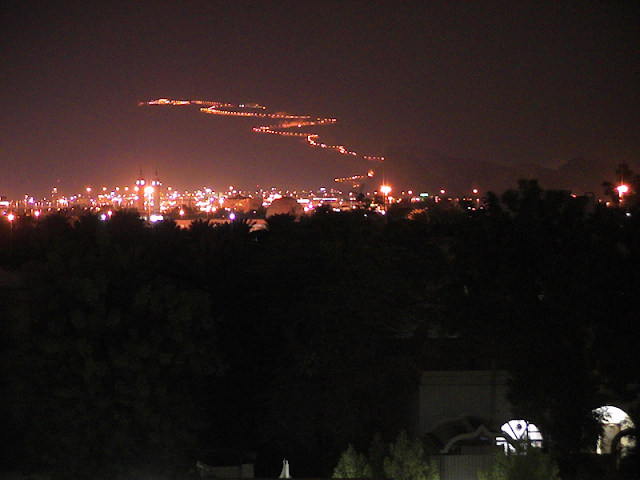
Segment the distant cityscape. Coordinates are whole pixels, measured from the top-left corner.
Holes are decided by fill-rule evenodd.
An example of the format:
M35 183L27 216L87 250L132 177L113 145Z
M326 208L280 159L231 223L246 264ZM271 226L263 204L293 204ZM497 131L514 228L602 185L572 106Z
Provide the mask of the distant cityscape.
M444 189L435 193L410 190L394 192L392 186L385 184L372 191L362 191L357 183L358 177L340 178L336 182L352 183L353 190L320 187L316 190L283 190L275 187L245 191L229 186L226 191L216 191L205 186L193 191L183 191L164 184L157 172L152 175L144 175L141 170L136 180L129 185L109 187L105 185L99 187L87 186L85 190L72 195L65 195L56 187L52 187L50 197L36 198L27 194L23 198L13 199L0 195L0 213L4 216L28 215L36 217L52 212L67 210L87 210L109 214L114 210L129 209L137 210L150 221L156 221L173 212L177 212L182 217L224 215L245 214L269 207L280 198L293 199L300 206L300 213L308 213L319 207L330 208L336 210L348 210L365 206L384 213L390 205L401 203L417 204L429 200L435 202L455 202L466 201L475 208L482 205L481 193L476 189L471 190L468 197L449 197Z
M221 210L239 208L242 199L253 199L252 206L268 207L275 199L285 197L296 199L307 212L321 205L342 209L365 206L362 202L366 200L374 201L385 195L380 189L384 185L390 188L386 195L387 205L406 202L435 201L472 201L478 206L489 191L499 194L516 187L519 179L537 179L542 189L564 191L581 196L591 196L596 203L611 200L603 188L603 181L616 179L616 163L596 159L573 158L555 170L534 165L520 165L508 168L486 162L458 159L427 152L397 150L392 157L402 158L402 169L399 161L387 164L386 174L377 174L371 169L360 174L334 178L309 188L299 182L294 188L281 186L277 179L267 186L247 187L246 179L238 179L242 186L224 186L204 174L198 182L188 179L188 188L175 184L185 184L185 178L178 179L148 166L140 173L132 168L122 182L116 184L113 179L103 182L94 178L84 184L62 175L57 182L27 188L6 184L0 185L0 215L20 215L24 213L37 216L50 211L85 208L100 210L136 208L145 213L165 214L180 205L188 206L185 216L195 212L211 215L221 215ZM150 201L148 190L153 187Z
M407 179L392 177L376 181L372 170L363 175L335 178L330 186L311 189L287 189L274 186L268 188L242 189L231 186L225 189L203 187L190 190L173 187L157 171L140 169L137 176L131 171L131 181L120 185L107 186L104 182L78 189L73 194L58 185L51 188L49 195L41 196L26 194L17 198L5 195L0 189L0 216L13 218L23 215L38 217L51 212L88 210L107 215L117 209L135 209L150 221L156 221L168 215L175 219L184 218L226 218L237 214L263 216L268 208L278 199L286 199L294 204L299 214L310 212L319 207L343 210L366 208L385 213L389 207L411 205L421 209L427 202L460 204L469 209L483 208L485 195L490 191L500 194L510 188L516 188L518 178L537 179L543 189L562 190L577 195L590 197L592 203L608 202L610 198L603 193L602 180L611 177L614 169L605 163L584 159L574 159L556 171L541 168L521 169L505 172L497 167L487 168L487 164L457 161L448 157L431 157L427 170L432 180L428 186L414 175L418 189L406 189ZM394 179L406 187L396 188Z

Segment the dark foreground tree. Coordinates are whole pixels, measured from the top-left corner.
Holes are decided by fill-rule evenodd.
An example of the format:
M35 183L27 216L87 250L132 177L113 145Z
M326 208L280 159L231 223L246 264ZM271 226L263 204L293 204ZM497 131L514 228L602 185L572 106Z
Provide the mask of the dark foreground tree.
M618 210L598 207L588 210L588 198L575 198L567 192L545 191L534 181L523 180L517 189L492 198L489 208L464 223L454 239L455 271L458 276L455 294L446 300L446 309L461 335L483 345L512 376L509 398L514 407L514 414L535 423L542 431L548 448L562 459L563 475L575 475L575 455L596 445L598 429L592 410L617 398L626 401L637 395L637 355L638 323L630 321L638 307L637 292L640 288L639 226L635 215L628 216Z
M210 416L202 387L221 369L210 297L202 290L177 282L164 272L156 269L154 247L139 236L147 234L135 223L131 225L115 225L115 231L87 228L77 232L79 241L70 248L51 247L44 262L24 267L23 274L29 294L38 301L30 306L30 315L5 358L11 367L8 371L9 382L20 401L14 408L15 425L22 432L21 451L23 464L55 471L57 476L72 478L94 478L111 475L133 466L148 465L152 469L171 469L179 465L185 449L198 447L198 434L210 428ZM88 225L88 219L78 225Z
M638 384L638 322L630 321L640 307L640 227L635 216L618 209L588 211L583 201L563 192L549 192L526 180L516 190L492 198L489 208L475 212L441 212L420 220L380 219L365 211L343 214L328 211L297 221L290 217L271 219L268 231L252 232L249 223L239 222L220 227L199 221L189 230L180 230L173 221L151 228L134 213L120 213L104 224L93 217L73 222L57 216L13 232L25 241L18 252L0 251L1 266L22 279L9 296L0 291L4 349L0 354L11 429L21 464L55 467L75 477L95 476L111 465L121 469L139 462L168 466L186 449L233 449L258 452L257 475L275 475L272 458L290 458L298 476L327 475L350 443L362 449L377 430L390 439L404 420L420 367L411 348L438 329L473 340L514 374L510 399L522 416L539 426L556 452L576 452L590 409L600 406L599 390L630 398L638 393L626 387ZM382 475L382 454L371 462L374 476ZM0 235L12 235L5 222L0 225ZM616 348L604 348L603 339L613 339Z

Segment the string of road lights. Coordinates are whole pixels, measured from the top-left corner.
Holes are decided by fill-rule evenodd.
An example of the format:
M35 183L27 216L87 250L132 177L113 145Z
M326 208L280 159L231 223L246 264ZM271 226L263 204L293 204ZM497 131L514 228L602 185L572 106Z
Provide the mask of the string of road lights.
M306 127L332 124L336 122L336 118L316 118L306 115L295 115L281 112L273 113L262 112L267 107L254 103L236 105L232 104L199 100L180 100L158 99L146 102L141 102L140 105L170 105L174 106L189 105L206 105L200 108L201 112L208 114L245 117L253 117L263 119L270 119L279 120L277 124L254 127L253 132L283 136L305 138L308 144L312 146L335 151L343 155L348 155L361 158L368 161L379 162L384 162L384 157L380 156L359 155L354 151L348 149L342 145L330 145L319 140L319 134L300 131L291 131L291 129L301 129ZM370 170L366 176L372 177L374 171ZM336 179L337 182L345 179ZM357 177L361 178L364 176L353 176Z

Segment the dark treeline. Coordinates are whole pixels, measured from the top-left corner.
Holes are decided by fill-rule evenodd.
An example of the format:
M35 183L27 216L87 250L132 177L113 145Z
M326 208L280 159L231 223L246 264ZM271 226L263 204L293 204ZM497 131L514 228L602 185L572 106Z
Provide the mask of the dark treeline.
M183 231L169 220L148 228L136 213L116 212L107 223L90 214L73 220L53 214L36 221L0 222L2 413L2 462L11 469L56 471L59 477L96 478L139 466L164 472L187 471L212 451L226 449L257 453L256 476L278 476L282 458L289 458L297 476L329 475L349 443L365 450L376 433L390 440L409 424L420 371L437 367L426 350L436 331L469 339L487 358L512 371L511 399L519 415L538 425L549 439L548 448L560 458L569 458L596 437L589 411L609 401L637 399L638 359L640 280L640 218L619 208L590 208L586 200L539 188L536 182L522 181L518 189L490 196L487 208L473 212L460 209L414 212L413 219L377 217L370 212L336 213L325 210L296 221L287 215L270 218L267 231L253 231L245 220L217 226L199 220Z

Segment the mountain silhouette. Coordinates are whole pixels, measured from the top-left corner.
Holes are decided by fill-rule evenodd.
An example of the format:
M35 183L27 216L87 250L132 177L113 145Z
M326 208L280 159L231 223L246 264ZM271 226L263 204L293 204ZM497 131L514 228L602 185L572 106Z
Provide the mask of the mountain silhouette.
M425 151L418 146L402 146L390 150L385 168L385 176L395 190L410 188L436 195L445 190L447 196L471 196L474 188L482 195L489 191L501 193L510 188L516 188L519 179L537 179L543 189L570 191L577 195L592 193L597 197L603 197L602 183L606 180L614 181L615 171L618 164L615 160L608 160L593 158L572 158L557 168L548 168L532 163L522 163L509 167L481 160L455 158L431 151ZM634 165L629 165L633 170L637 171Z

